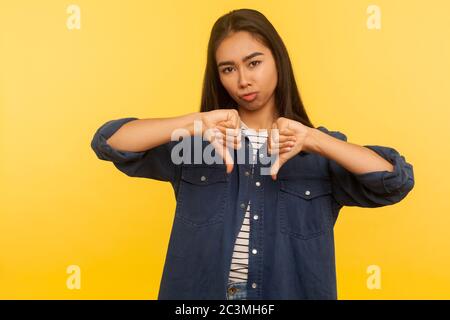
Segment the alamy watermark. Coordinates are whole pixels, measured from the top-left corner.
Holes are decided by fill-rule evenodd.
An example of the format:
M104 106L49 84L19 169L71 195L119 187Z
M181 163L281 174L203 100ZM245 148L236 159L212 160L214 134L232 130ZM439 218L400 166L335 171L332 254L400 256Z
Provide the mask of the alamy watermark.
M208 128L202 135L202 129L203 123L199 120L194 120L194 141L192 150L191 140L185 138L191 136L189 131L183 128L179 128L173 131L171 135L171 141L180 141L172 148L171 155L171 161L175 164L192 164L192 151L194 157L193 164L200 164L204 163L209 164L224 164L223 156L218 152L217 147L222 146L228 150L233 163L242 164L248 163L252 164L256 163L256 158L253 157L254 151L252 144L250 142L248 150L250 157L246 163L246 148L242 147L236 149L236 159L235 159L231 140L236 137L230 133L235 129L226 129L226 133L224 138L225 144L221 143L214 144L210 139L214 139L217 132L214 128ZM262 165L271 165L267 167L261 166L261 175L270 175L271 168L278 156L278 147L279 133L278 129L272 129L265 143L259 148L259 160ZM275 147L271 149L271 153L268 152L269 138L274 142ZM204 149L202 140L211 141ZM215 151L213 156L213 150Z

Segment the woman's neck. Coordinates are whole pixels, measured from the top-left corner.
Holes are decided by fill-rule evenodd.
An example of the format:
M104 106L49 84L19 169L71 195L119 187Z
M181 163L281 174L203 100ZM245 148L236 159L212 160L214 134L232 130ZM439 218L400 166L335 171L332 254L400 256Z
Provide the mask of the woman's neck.
M267 130L272 128L272 124L277 118L275 110L277 110L274 107L270 108L263 108L256 110L248 110L239 106L238 110L241 121L245 123L248 128L256 130L267 129Z

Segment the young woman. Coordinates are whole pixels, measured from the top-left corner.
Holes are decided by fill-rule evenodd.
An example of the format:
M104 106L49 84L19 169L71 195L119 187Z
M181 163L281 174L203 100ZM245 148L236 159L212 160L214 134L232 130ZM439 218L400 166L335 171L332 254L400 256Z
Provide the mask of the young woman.
M133 117L111 120L102 125L94 135L91 145L99 159L110 161L120 170L131 177L142 177L170 182L174 189L177 204L158 299L337 299L333 227L342 206L379 207L393 204L402 200L414 186L413 167L393 148L374 145L359 146L348 142L344 133L313 126L302 104L287 51L279 35L265 16L254 10L243 9L230 12L217 20L211 31L200 111L170 118L137 119ZM185 129L182 139L195 148L199 136L201 151L211 146L225 163L194 162L196 155L188 149L182 150L184 162L174 161L174 149L181 142L171 139L173 132L181 128ZM247 151L243 162L236 161L239 151ZM269 155L275 155L275 161L267 162ZM197 132L195 123L202 125Z

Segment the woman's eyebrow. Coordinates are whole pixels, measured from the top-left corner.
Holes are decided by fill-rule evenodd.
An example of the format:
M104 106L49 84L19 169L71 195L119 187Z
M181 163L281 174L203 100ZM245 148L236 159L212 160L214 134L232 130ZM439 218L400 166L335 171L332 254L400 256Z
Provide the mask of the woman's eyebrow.
M248 55L241 60L244 62L254 57L259 55L263 55L263 53L259 52L254 52L249 55ZM232 61L225 61L218 63L217 67L219 67L223 65L232 65L235 63Z

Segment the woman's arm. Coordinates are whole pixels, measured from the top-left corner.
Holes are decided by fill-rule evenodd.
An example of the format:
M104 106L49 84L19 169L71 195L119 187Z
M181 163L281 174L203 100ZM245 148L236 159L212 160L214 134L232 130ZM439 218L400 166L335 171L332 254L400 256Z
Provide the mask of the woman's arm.
M273 127L279 130L281 136L279 141L285 141L288 136L292 136L294 140L291 148L286 151L280 152L272 168L272 172L275 177L280 167L287 161L301 151L320 154L328 159L330 179L332 184L333 194L339 205L370 207L377 207L396 203L403 199L414 188L414 176L413 167L398 151L391 147L372 145L359 146L347 142L347 138L343 133L336 131L330 131L324 127L310 128L294 120L279 117ZM275 147L281 143L274 142ZM275 131L274 137L278 136Z
M138 119L130 121L126 123L110 137L106 141L108 145L117 150L136 152L146 151L155 147L171 141L172 132L177 129L186 129L190 136L194 134L194 120L202 121L200 112L195 112L176 117L164 118Z
M130 177L140 177L175 182L179 174L179 166L172 161L172 150L174 145L178 144L179 138L189 136L208 134L209 129L214 128L217 124L224 128L239 128L238 114L236 110L220 109L206 112L196 112L176 117L168 118L139 119L135 117L122 118L108 121L98 128L91 141L91 147L99 159L113 162L116 167ZM233 169L233 163L229 151L223 147L220 141L214 139L213 135L208 135L208 139L213 139L213 143L220 155L224 157L228 173ZM176 132L176 139L172 142L172 134ZM236 130L237 140L241 140ZM234 141L233 147L237 145L238 141Z
M378 171L384 171L393 172L394 168L392 164L372 150L363 146L340 140L329 135L315 128L307 128L308 131L303 148L307 152L317 153L329 159L333 160L349 171L356 174L361 174Z
M414 186L414 172L413 167L398 151L391 147L375 145L365 145L359 148L364 148L376 153L380 157L391 165L393 170L389 170L378 163L378 159L373 162L366 157L366 161L371 162L368 166L358 165L363 170L358 172L358 169L347 163L349 159L342 159L342 155L338 155L337 159L329 158L329 169L333 192L334 197L340 205L367 207L378 207L397 203L407 196ZM319 127L318 130L331 137L343 142L347 141L346 135L337 131L330 131L323 127ZM357 152L353 161L360 163ZM353 173L351 170L357 170Z

